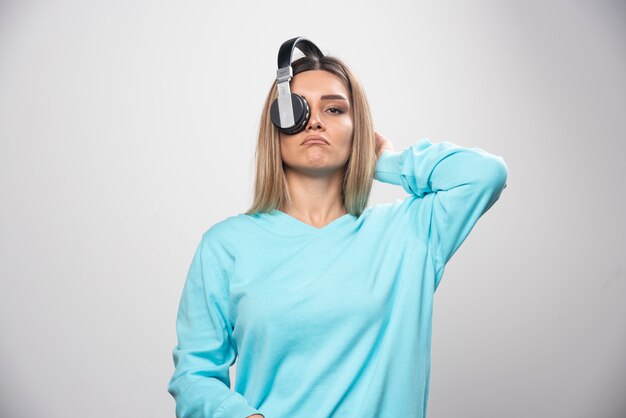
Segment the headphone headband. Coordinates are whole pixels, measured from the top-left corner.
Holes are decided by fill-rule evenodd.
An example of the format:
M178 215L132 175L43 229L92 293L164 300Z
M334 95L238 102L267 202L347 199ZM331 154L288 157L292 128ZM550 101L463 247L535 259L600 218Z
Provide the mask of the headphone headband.
M280 69L285 68L290 66L293 55L294 49L297 48L307 56L315 56L320 57L324 56L320 49L315 44L305 37L295 37L284 42L279 49L278 60L278 68Z

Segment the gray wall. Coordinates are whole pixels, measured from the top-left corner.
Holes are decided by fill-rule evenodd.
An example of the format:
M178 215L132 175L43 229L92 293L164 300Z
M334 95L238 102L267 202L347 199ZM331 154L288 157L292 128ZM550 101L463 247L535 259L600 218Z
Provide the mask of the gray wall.
M49 418L174 417L174 404L165 387L173 371L171 351L176 342L175 317L185 275L200 236L213 223L246 210L252 197L253 154L262 103L274 76L278 46L297 34L308 36L326 52L341 57L354 69L366 88L377 127L400 150L422 137L482 148L505 158L510 170L508 185L499 202L482 218L451 262L436 294L429 417L521 417L616 418L626 416L626 349L625 208L622 162L626 153L626 9L623 1L435 1L267 2L234 2L129 0L119 1L0 1L0 287L0 415ZM376 182L370 204L407 196L400 188Z

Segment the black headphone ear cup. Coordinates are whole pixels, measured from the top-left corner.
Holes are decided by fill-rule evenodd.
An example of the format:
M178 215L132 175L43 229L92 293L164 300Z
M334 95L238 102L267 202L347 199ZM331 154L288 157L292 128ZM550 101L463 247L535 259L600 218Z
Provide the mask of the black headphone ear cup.
M280 128L280 119L278 105L278 101L276 98L273 102L270 109L270 116L273 123L278 129L280 131L286 134L294 134L303 130L308 122L310 113L308 104L304 98L295 93L291 93L292 108L294 117L294 125Z
M280 130L280 121L279 110L278 99L275 99L272 103L270 109L270 117L273 124Z
M293 129L290 129L288 133L294 134L304 130L309 120L310 112L308 104L305 99L301 96L295 93L291 93L292 103L294 118L294 125Z

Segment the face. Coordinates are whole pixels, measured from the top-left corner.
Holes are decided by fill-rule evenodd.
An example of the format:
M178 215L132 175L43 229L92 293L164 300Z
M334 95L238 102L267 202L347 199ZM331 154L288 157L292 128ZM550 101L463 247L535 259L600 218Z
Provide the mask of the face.
M286 171L293 170L312 176L317 176L330 174L344 167L349 157L351 148L353 129L353 118L347 90L340 78L329 72L321 70L312 70L297 74L292 78L290 86L291 91L304 97L310 108L310 118L304 130L294 135L280 134L281 155ZM322 141L304 142L308 137L321 137Z

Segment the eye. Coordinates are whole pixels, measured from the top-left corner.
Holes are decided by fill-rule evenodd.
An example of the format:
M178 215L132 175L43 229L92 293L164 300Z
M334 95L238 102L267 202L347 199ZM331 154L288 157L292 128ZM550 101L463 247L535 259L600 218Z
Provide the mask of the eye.
M339 114L344 113L344 110L337 107L331 107L326 110L330 111L333 114Z

